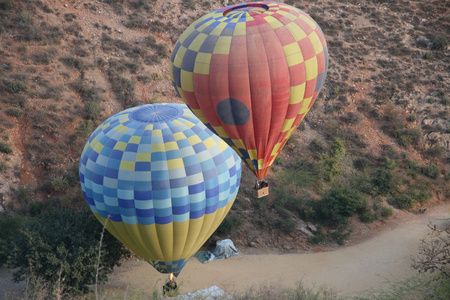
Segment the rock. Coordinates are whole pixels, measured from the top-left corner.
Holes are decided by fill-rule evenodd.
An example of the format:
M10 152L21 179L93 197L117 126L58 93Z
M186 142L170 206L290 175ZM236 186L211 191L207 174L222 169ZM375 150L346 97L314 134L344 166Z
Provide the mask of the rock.
M250 242L249 245L251 247L256 247L259 245L255 242Z
M213 286L206 288L192 292L186 293L188 294L178 296L172 299L181 300L208 299L212 300L227 299L233 299L233 297L232 296L227 294L217 286Z
M317 232L317 227L311 223L309 222L307 222L307 228L313 232L313 233Z
M434 43L430 40L423 36L418 36L416 39L416 43L420 46L425 48L429 48L430 49L433 45Z
M296 227L296 229L300 231L306 235L310 237L310 236L314 236L314 235L311 231L304 227Z

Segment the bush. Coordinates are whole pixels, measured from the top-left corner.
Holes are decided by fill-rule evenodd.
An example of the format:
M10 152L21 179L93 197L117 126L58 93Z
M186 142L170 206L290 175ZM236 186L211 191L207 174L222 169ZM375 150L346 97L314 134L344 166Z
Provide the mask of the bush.
M7 169L7 164L4 162L0 162L0 172L5 172Z
M92 121L91 120L87 120L85 121L80 121L77 127L76 128L76 133L77 135L83 137L81 138L85 138L89 137L92 132L94 128L94 125Z
M407 190L396 196L388 200L389 203L399 209L410 209L414 207L418 203L424 203L428 202L432 195L428 187L423 186L416 188Z
M338 230L334 231L332 231L329 233L331 238L339 245L344 245L345 241L345 239L347 239L349 235L349 233L343 233Z
M35 25L32 25L27 27L27 30L25 35L25 39L28 41L42 41L43 39L43 34L41 28Z
M6 153L7 154L11 154L13 151L11 147L7 144L3 142L0 142L0 152Z
M394 197L388 200L389 204L390 204L399 209L411 209L416 203L415 199L414 199L410 196L412 195L405 194Z
M16 108L10 108L6 110L6 114L11 116L18 117L22 114L22 110L20 108L14 107Z
M358 190L346 187L333 186L332 188L325 193L320 201L312 202L314 207L313 208L316 213L315 217L323 221L325 225L336 226L340 224L344 224L347 222L347 218L359 213L367 211L367 204Z
M355 168L362 171L368 168L373 165L373 159L370 157L361 157L354 160L353 165Z
M427 151L427 155L430 157L432 157L442 159L445 155L446 151L445 147L438 145L434 145L434 146L429 148Z
M420 170L421 173L426 176L433 179L437 179L439 175L441 172L441 168L435 163L431 163L430 165L424 166L421 167Z
M357 124L361 122L362 118L361 114L352 112L348 112L348 113L341 115L340 119L345 123L353 124Z
M25 279L34 277L52 285L63 284L62 292L74 295L87 292L88 285L95 284L96 272L98 272L100 282L105 282L108 274L112 272L114 266L119 265L120 258L128 254L120 242L107 232L103 235L100 263L97 259L99 251L99 243L103 228L88 208L79 212L69 209L60 211L52 210L45 212L25 222L18 233L12 237L7 249L2 249L8 253L7 266L16 269L13 274L15 281L21 281ZM97 264L101 264L97 270Z
M317 233L317 234L308 238L308 242L312 244L316 244L316 245L321 243L324 242L325 238L323 234L319 233Z
M28 86L26 82L22 80L16 80L9 83L8 90L10 93L18 93L26 91L28 88Z
M31 194L31 190L26 186L20 186L16 188L14 188L12 189L15 200L19 201L18 202L23 204L24 203L26 204L30 202Z
M80 71L81 71L86 68L86 67L81 59L74 57L68 57L66 58L62 58L60 59L66 66L78 69Z
M371 212L372 211L367 211L359 216L360 221L364 223L371 223L378 219L376 214Z
M222 234L226 235L230 233L234 228L239 226L240 225L244 222L244 219L236 215L230 215L226 217L216 230L217 234Z
M345 143L343 140L337 137L331 142L331 150L332 154L336 157L340 157L345 155L346 154Z
M86 113L86 119L91 120L95 120L100 114L102 110L100 106L100 105L95 102L88 102L87 104L86 102L84 109Z
M116 96L118 100L124 103L128 103L129 102L134 98L135 86L135 82L133 81L115 74L116 75L109 76L109 81L112 86L112 89Z
M285 218L281 218L281 227L283 231L283 232L288 234L294 232L296 225L296 223L294 219L289 217Z
M30 204L30 212L31 216L36 216L42 213L43 205L43 203L39 201L32 201Z
M318 165L318 172L324 180L328 182L332 182L340 175L342 171L340 162L338 158L329 156L328 154L320 154L320 162Z
M6 248L11 242L11 238L15 236L20 232L20 228L25 220L25 218L21 217L12 217L5 215L0 215L0 263L4 263L7 257L7 253Z
M3 6L4 8L9 10L14 8L15 4L15 0L7 0L3 1Z
M379 168L374 171L371 177L372 177L371 184L372 182L373 188L372 193L376 194L385 195L386 195L392 192L396 189L396 183L394 179L394 170L385 166Z
M382 208L380 213L381 217L385 218L389 217L393 215L393 209L390 207L384 207Z
M325 148L323 144L320 140L316 139L313 139L308 146L308 148L311 152L315 153L319 153L323 152Z

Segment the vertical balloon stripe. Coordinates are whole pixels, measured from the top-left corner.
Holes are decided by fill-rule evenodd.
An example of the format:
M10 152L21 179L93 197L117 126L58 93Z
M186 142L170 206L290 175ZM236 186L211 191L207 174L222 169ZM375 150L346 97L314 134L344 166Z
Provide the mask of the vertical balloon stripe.
M178 60L188 59L185 54L185 50L175 46L174 52L181 52L172 61L171 68L174 84L178 83L177 74L181 72L186 78L186 88L178 89L183 100L204 123L209 125L231 146L236 150L247 165L259 178L265 175L288 138L314 102L324 82L327 70L328 58L324 35L315 22L304 12L294 7L284 4L272 2L256 2L232 5L207 14L202 19L211 20L194 28L209 36L200 40L197 35L190 26L180 38L181 41L195 41L206 44L189 49L198 52L196 58L210 47L207 42L211 37L216 39L209 66L203 63L205 56L197 64L197 58L192 71L192 62L186 62L182 67ZM190 88L191 81L194 88L193 94Z

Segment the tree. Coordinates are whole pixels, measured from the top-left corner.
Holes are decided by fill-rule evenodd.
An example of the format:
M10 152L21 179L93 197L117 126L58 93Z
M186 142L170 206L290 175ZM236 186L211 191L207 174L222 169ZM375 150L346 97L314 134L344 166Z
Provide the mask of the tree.
M7 248L2 250L7 253L7 267L18 269L13 273L15 281L21 281L27 278L35 278L51 284L55 288L61 285L60 291L64 294L69 293L73 295L88 292L88 285L107 281L107 276L119 262L122 257L129 254L120 242L107 232L101 237L103 227L87 208L78 212L72 209L60 210L52 210L38 215L23 224L17 235L11 237L11 241ZM102 254L99 261L98 253Z
M419 247L419 256L417 259L413 259L413 268L422 273L428 272L432 273L439 270L444 276L450 277L450 222L446 223L444 228L440 228L436 225L429 224L428 226L431 230L425 238L421 240L421 243Z

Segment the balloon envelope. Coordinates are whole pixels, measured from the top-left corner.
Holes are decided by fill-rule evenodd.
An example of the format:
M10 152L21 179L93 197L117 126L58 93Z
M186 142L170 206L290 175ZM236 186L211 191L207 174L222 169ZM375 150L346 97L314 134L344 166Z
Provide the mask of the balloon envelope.
M104 122L92 133L85 146L81 156L79 171L82 190L88 204L95 215L106 227L109 232L137 254L148 261L160 272L178 274L189 259L204 243L220 224L231 207L238 192L241 175L241 159L228 145L199 121L185 105L175 104L154 104L130 108L111 117Z
M310 109L323 85L327 72L328 58L326 42L322 31L313 19L304 12L286 4L270 2L255 2L235 5L220 9L203 16L187 28L176 43L171 58L171 75L174 86L183 100L198 117L236 150L247 165L259 179L264 178L279 152Z

